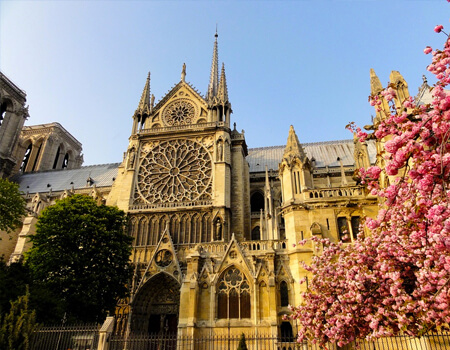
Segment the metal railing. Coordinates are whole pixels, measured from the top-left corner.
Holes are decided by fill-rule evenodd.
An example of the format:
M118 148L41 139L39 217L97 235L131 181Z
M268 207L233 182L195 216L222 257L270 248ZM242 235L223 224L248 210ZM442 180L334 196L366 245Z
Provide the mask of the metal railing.
M100 326L96 324L82 324L78 325L52 326L39 328L32 336L30 344L30 350L68 350L66 349L75 350L97 350Z

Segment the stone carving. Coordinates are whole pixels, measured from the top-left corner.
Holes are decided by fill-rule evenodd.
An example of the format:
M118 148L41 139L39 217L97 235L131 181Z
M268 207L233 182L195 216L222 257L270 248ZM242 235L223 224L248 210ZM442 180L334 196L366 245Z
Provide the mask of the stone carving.
M221 140L218 142L217 149L217 160L219 161L223 161L223 143Z
M163 113L163 119L166 124L170 126L174 126L191 124L194 120L196 116L196 109L193 103L186 99L178 99L168 105L165 109Z
M134 168L135 159L136 155L135 149L133 147L129 152L128 168L130 169Z
M218 287L219 293L228 293L233 290L235 290L238 292L246 291L250 292L249 284L245 276L237 268L231 268L226 271L221 280Z
M188 201L194 201L200 199L210 199L212 190L210 184L211 183L212 165L211 157L208 151L199 143L185 139L177 139L168 141L162 142L147 153L142 161L138 176L138 190L141 196L149 203L181 202Z
M166 267L170 265L172 263L173 259L172 253L168 250L161 250L156 254L155 259L155 263L160 267Z
M220 220L218 220L216 221L215 232L215 239L216 241L220 241L222 238L222 224Z

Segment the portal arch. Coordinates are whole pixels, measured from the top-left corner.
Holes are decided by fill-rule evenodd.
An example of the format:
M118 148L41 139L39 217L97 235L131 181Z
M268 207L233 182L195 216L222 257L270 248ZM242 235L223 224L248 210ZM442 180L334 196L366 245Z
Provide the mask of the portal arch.
M164 272L160 272L148 280L138 291L132 303L131 332L141 334L147 333L150 334L171 333L176 334L178 325L179 310L180 302L180 291L181 285L174 277Z

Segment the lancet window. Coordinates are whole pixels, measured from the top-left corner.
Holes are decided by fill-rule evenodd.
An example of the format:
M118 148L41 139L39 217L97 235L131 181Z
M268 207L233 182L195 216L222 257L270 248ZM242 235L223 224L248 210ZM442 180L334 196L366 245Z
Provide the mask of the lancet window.
M280 284L280 304L283 308L284 307L289 305L289 295L287 283L284 281L283 280Z
M232 267L226 270L218 284L218 319L237 319L250 318L250 287L247 279L243 273L235 267Z
M338 217L337 221L338 225L339 238L342 242L346 243L350 243L356 240L357 236L359 232L360 220L360 216L353 216L351 217Z
M156 245L165 229L168 228L174 244L187 244L205 242L212 242L213 225L210 212L191 212L189 213L168 215L160 214L155 214L148 217L144 221L142 216L135 216L130 220L129 227L129 234L135 238L135 246L149 245Z

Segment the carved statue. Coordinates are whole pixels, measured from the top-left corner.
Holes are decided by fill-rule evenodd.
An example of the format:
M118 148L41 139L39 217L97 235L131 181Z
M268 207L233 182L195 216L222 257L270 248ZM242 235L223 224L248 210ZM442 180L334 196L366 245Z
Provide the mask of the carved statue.
M220 220L218 220L216 221L215 234L215 239L216 241L220 241L222 238L222 224Z
M218 161L223 161L223 143L221 140L218 142L217 151L217 157Z
M128 168L130 169L134 167L135 158L136 154L135 155L135 150L133 147L130 151L129 155L129 159Z
M184 62L183 65L181 76L181 80L184 82L185 81L186 71L186 65Z

